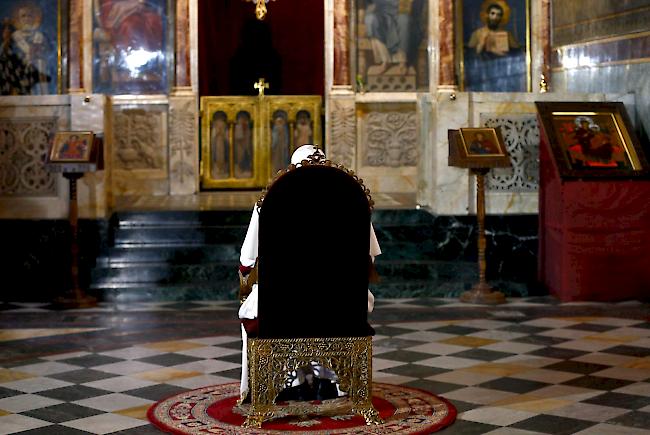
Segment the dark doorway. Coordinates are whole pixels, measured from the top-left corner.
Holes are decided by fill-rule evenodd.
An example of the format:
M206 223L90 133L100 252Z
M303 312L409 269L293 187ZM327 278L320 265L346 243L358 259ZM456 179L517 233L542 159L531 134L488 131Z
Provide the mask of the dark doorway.
M324 95L324 0L278 0L267 3L268 13L264 21L258 21L254 14L255 5L252 1L236 0L199 0L199 90L201 96L238 95L253 95L258 94L252 84L260 77L265 77L270 84L267 94L286 95Z

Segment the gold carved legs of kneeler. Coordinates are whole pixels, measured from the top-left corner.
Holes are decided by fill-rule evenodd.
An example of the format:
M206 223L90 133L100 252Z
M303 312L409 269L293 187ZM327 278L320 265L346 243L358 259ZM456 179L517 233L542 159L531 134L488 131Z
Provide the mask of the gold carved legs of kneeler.
M244 427L260 428L263 422L287 413L287 409L274 404L275 398L283 389L291 372L314 361L335 372L339 381L341 390L347 392L351 411L363 417L368 425L383 423L372 403L372 337L338 337L328 338L248 339L248 357L251 406Z

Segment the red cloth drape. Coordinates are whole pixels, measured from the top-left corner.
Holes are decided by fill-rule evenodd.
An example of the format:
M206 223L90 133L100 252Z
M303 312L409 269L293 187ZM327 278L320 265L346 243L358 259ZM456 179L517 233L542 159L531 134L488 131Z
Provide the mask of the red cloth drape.
M267 3L268 12L264 21L270 28L273 46L280 56L282 65L281 76L281 83L272 83L268 93L290 95L324 95L324 1L282 0ZM233 95L230 89L229 64L241 40L241 32L245 22L254 18L254 3L237 0L199 0L199 75L200 95ZM250 95L257 94L251 84ZM259 53L251 52L249 56L258 56Z
M540 190L539 279L549 290L563 301L582 300L614 301L628 299L647 299L650 295L650 180L606 180L594 178L587 180L561 180L552 158L547 140L543 135L540 147Z

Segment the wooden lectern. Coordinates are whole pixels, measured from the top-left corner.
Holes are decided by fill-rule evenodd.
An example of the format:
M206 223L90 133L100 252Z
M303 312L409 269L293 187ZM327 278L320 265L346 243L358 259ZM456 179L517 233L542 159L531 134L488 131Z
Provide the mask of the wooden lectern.
M505 297L503 293L493 290L486 281L486 263L485 252L486 248L485 227L485 176L491 168L500 167L509 167L511 164L499 130L492 128L462 128L458 130L448 130L449 146L449 165L464 168L470 169L470 173L476 176L477 186L478 253L479 282L474 285L472 289L461 294L460 299L463 302L482 304L499 304L505 302Z
M92 172L103 169L102 140L89 131L67 131L56 133L48 154L45 165L48 171L61 173L69 182L69 207L70 251L71 256L70 265L70 286L65 293L54 300L56 306L62 308L84 308L96 306L97 302L95 298L86 294L81 288L79 282L79 260L78 227L77 182L86 172Z

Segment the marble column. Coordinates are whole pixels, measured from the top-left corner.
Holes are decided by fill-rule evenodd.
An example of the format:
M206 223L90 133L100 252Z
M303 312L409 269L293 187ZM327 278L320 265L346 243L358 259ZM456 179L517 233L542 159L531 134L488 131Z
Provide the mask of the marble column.
M447 0L439 0L438 7L439 39L439 70L438 87L444 89L455 88L457 85L456 81L455 66L456 61L455 56L454 13L454 2Z
M189 0L176 0L176 27L175 31L176 35L175 42L176 58L175 71L175 88L186 88L190 86L191 73L190 58L190 46L189 15Z
M198 142L198 111L197 96L193 91L191 83L192 72L190 58L192 40L190 38L190 7L189 0L176 0L175 78L173 90L169 98L169 117L170 121L169 140L169 186L171 195L182 195L193 194L198 191L199 163Z
M85 91L84 86L84 76L83 72L84 60L83 13L84 9L83 4L84 0L70 0L69 35L68 69L69 81L69 93L80 93Z
M539 43L542 45L542 61L541 74L544 75L548 89L551 85L551 39L551 11L550 0L541 0L541 17Z
M334 27L333 31L334 35L334 78L333 82L334 86L350 86L350 49L349 45L350 41L349 0L334 0Z

